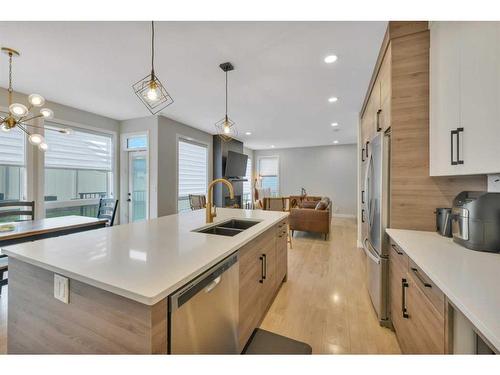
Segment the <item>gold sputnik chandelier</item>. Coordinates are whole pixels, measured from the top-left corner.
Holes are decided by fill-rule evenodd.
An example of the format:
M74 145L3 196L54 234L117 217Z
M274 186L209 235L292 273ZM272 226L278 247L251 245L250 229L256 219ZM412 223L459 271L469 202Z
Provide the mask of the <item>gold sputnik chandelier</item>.
M9 106L5 116L0 116L0 127L3 132L8 132L15 128L17 128L24 132L28 137L29 142L33 145L38 147L40 151L46 151L48 146L43 135L29 129L49 130L67 134L69 131L66 129L57 129L47 128L43 126L43 121L41 125L36 125L31 122L37 119L52 119L54 114L52 110L44 106L45 100L40 94L32 94L28 96L28 106L20 103L13 103L12 72L12 62L14 56L20 56L19 52L10 48L2 47L1 51L7 54L9 58L9 73L8 102ZM36 114L35 108L43 107Z

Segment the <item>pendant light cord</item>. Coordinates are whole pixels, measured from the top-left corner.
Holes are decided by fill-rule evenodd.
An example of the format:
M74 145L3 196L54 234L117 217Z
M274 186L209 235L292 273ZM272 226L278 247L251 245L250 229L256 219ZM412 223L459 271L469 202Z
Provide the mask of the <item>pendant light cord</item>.
M227 120L227 115L228 109L227 111L228 105L228 74L226 70L225 75L226 75L225 90L225 112L226 118Z
M151 58L152 74L154 77L154 42L155 34L154 25L154 21L151 21L152 34L151 43L151 48L152 54Z

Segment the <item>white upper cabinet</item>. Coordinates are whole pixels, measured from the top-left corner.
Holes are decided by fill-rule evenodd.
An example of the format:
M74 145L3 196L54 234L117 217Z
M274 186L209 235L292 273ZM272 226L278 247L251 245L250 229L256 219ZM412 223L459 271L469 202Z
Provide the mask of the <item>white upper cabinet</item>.
M500 172L499 144L500 138L500 22L432 22L430 31L430 176L437 176L494 173Z

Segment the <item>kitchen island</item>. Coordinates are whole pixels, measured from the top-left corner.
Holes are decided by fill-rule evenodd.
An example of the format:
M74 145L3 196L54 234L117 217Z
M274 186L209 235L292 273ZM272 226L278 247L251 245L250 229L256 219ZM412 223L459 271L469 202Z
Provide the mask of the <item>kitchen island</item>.
M7 247L4 251L9 257L8 353L168 353L168 296L232 254L239 253L239 348L242 349L254 328L258 326L286 275L286 227L287 213L256 210L219 209L214 224L232 219L251 220L259 222L233 237L192 231L206 226L204 209L165 217ZM59 275L70 280L66 303L55 298L55 293L61 298L61 284L55 285L55 279L60 280ZM268 276L264 283L259 272L264 268ZM261 268L262 255L270 262Z

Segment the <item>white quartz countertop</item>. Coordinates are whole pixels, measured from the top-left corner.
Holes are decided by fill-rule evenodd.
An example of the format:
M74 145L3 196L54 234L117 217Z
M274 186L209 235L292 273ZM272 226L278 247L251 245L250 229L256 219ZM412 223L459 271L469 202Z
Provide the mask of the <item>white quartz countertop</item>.
M214 223L224 221L232 218L262 220L258 224L232 237L191 232L192 230L205 226L205 210L191 211L141 222L94 230L5 247L2 252L9 256L145 304L152 305L158 302L238 249L286 217L289 213L258 210L218 209Z
M479 331L496 349L500 351L500 254L473 251L454 243L451 238L444 237L434 232L429 232L393 229L386 229L388 234L427 275L443 292L453 304L457 308L464 314Z

